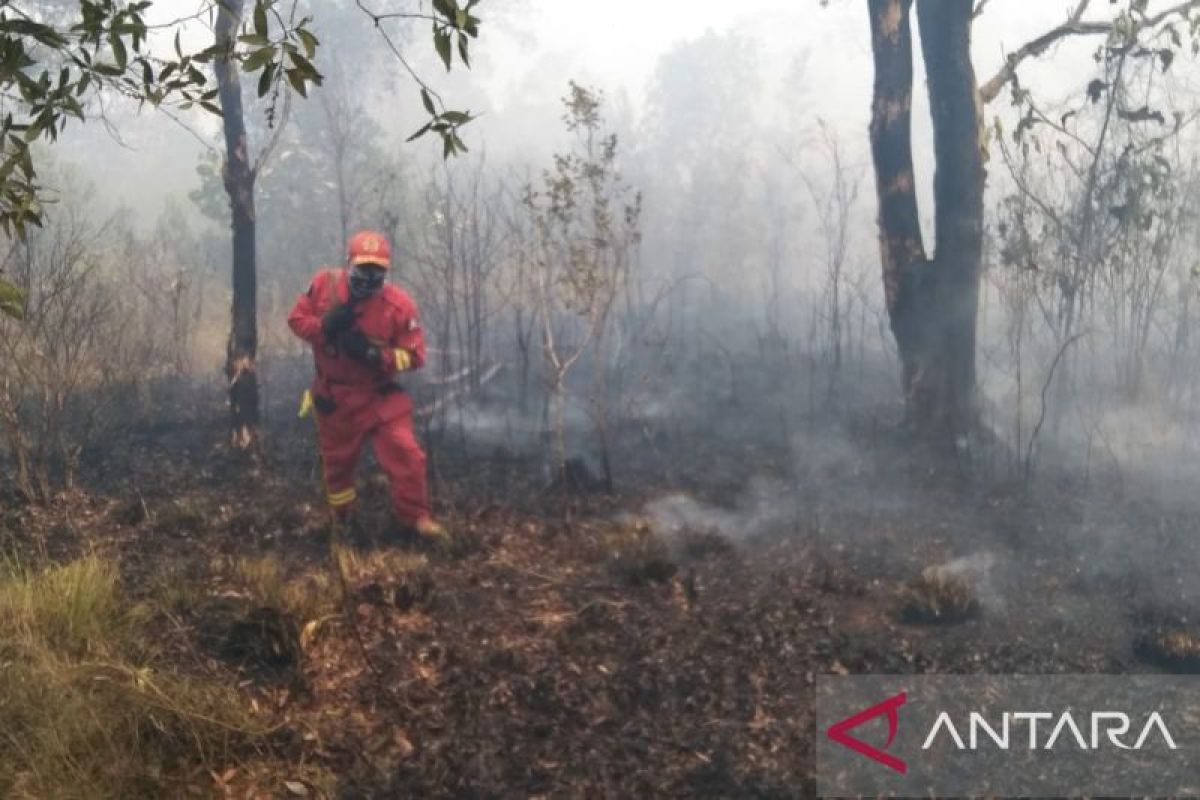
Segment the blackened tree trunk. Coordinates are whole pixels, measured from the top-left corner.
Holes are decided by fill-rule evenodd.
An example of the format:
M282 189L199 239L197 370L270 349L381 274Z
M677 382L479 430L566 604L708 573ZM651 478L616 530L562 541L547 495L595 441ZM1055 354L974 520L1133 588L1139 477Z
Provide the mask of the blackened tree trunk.
M912 159L911 124L912 70L911 0L868 0L876 71L871 137L877 183L883 276L890 319L903 366L904 389L910 422L937 441L953 442L968 433L975 423L975 340L982 244L983 172L976 87L970 56L971 0L917 0L934 127L936 227L936 258L928 261L922 241Z
M976 424L976 330L982 256L984 173L981 144L979 96L970 52L973 0L918 0L917 11L927 76L934 135L936 170L934 183L936 242L928 301L930 330L927 342L931 401L926 422L959 438Z
M912 155L911 122L913 63L910 11L913 0L868 0L876 74L870 134L877 185L882 273L890 322L900 352L907 403L911 410L917 404L914 394L921 385L920 353L921 347L922 280L928 267L919 220Z
M226 374L228 379L233 446L240 449L253 449L258 443L260 415L257 370L257 300L254 190L255 174L250 161L237 61L231 56L246 0L224 0L219 9L215 30L217 43L224 54L215 60L226 147L224 185L230 199L232 215L232 325L227 351Z

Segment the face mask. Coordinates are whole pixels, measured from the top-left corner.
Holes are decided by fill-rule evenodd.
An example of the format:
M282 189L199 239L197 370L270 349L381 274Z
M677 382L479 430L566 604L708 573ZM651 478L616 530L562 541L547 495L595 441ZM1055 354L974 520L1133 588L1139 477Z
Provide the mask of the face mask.
M366 265L356 265L350 270L349 281L350 295L357 300L364 300L376 294L383 286L385 282L385 271L378 267Z

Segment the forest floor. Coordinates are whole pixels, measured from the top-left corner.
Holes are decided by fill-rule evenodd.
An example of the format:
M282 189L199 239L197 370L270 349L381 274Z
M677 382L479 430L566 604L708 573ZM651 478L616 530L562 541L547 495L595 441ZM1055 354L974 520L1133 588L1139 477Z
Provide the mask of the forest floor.
M630 433L637 456L617 462L618 493L547 491L535 461L504 445L463 442L434 450L432 464L439 510L458 534L455 547L441 552L389 537L384 487L368 478L363 510L377 544L340 550L336 567L319 498L309 431L299 423L277 426L266 465L246 468L216 446L218 426L161 428L104 455L105 474L48 508L11 506L0 519L2 544L24 563L65 563L89 554L118 565L123 596L147 610L138 623L154 647L148 665L233 688L262 730L144 779L167 796L456 797L804 797L814 795L814 679L824 673L1139 672L1159 670L1139 648L1148 632L1195 619L1190 573L1199 512L1071 480L1039 480L1036 486L975 475L921 456L882 414L773 426L743 409L713 426L704 415ZM923 572L970 592L970 602L936 622L918 601Z

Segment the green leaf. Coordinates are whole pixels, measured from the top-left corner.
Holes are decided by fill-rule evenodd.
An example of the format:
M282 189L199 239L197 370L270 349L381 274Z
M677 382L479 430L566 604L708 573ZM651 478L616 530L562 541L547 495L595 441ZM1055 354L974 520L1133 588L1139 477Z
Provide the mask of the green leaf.
M406 142L410 143L423 136L431 130L433 124L432 122L424 125L413 134L406 139Z
M26 294L22 289L0 279L0 313L15 319L20 320L24 318Z
M113 34L109 36L109 42L117 65L122 71L126 68L128 55L125 45L120 36Z
M269 37L269 30L265 4L264 0L256 0L253 16L254 29L256 34L265 38Z
M276 70L276 64L270 62L263 71L258 84L257 90L259 98L264 97L270 91Z
M269 45L270 41L268 37L257 34L246 34L238 36L238 41L245 44L257 47L261 47Z
M306 55L309 59L313 58L316 52L319 42L316 36L306 29L302 28L297 31L297 35L300 39L305 50Z
M274 46L268 46L251 52L242 63L242 70L246 72L253 72L272 62L276 56L277 50Z
M14 19L0 20L0 33L5 39L9 39L9 34L16 34L20 37L29 37L50 48L58 50L65 49L68 39L51 27L30 20Z
M312 63L298 53L293 52L288 54L295 66L304 77L315 79L321 75Z
M286 70L286 76L289 82L295 91L303 97L307 98L307 89L304 76L300 68L293 68Z
M435 28L434 35L434 41L437 52L448 71L451 69L452 59L452 46L450 34L443 30Z
M423 88L420 91L422 101L425 108L430 115L436 115L436 109L432 98L427 89Z
M465 124L471 121L472 118L468 112L452 111L448 111L439 116L444 120L454 126Z
M460 56L465 66L470 67L468 44L469 40L465 34L460 33L458 37L458 48Z

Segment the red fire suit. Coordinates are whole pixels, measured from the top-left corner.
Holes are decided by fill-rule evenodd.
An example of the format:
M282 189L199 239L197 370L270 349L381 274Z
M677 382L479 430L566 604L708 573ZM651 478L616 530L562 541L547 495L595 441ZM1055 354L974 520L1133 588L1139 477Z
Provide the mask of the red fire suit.
M354 306L357 327L383 354L378 369L350 358L325 338L322 329L322 316L338 304L350 300L347 271L330 269L318 273L305 293L299 297L287 320L293 333L313 346L316 374L312 389L317 412L318 438L328 502L339 513L345 514L356 501L354 474L363 445L370 440L379 463L389 478L393 510L400 524L415 525L430 516L426 479L426 458L413 433L411 398L393 381L398 372L421 367L426 361L426 347L416 304L408 294L394 284L385 284L380 292Z

